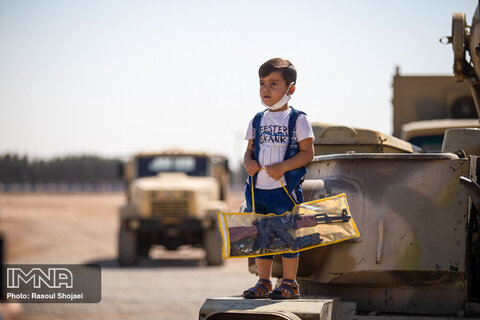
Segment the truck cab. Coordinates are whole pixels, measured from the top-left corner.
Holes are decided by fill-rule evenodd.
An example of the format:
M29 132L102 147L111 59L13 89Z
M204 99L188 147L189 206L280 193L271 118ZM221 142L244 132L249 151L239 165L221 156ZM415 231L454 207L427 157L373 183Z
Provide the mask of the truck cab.
M152 245L161 245L170 250L176 250L182 245L191 245L205 248L207 264L216 265L222 264L220 235L216 222L216 215L217 211L226 209L226 200L228 184L228 163L226 157L200 152L191 152L179 150L170 150L157 152L144 152L133 155L125 165L124 174L127 187L127 203L120 208L120 228L118 238L118 260L120 265L132 265L138 263L140 257L147 257Z

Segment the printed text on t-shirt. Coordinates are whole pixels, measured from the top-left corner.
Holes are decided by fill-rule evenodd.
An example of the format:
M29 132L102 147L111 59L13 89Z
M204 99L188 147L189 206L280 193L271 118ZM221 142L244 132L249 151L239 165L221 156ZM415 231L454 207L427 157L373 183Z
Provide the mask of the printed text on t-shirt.
M288 127L279 125L269 125L267 126L260 126L260 133L259 131L260 137L260 143L280 143L287 144L288 132Z

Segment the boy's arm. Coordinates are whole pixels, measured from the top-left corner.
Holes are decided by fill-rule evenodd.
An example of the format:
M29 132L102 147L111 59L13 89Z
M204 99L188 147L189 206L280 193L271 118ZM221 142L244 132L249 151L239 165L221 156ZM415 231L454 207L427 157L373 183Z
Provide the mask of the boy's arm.
M254 176L257 172L261 170L261 168L259 164L256 160L253 159L253 139L249 139L248 145L244 155L244 165L247 172L250 176Z
M309 163L313 159L314 153L313 138L307 138L298 142L299 146L299 152L292 157L282 162L268 166L266 168L268 175L275 180L279 180L283 176L285 172L302 167Z

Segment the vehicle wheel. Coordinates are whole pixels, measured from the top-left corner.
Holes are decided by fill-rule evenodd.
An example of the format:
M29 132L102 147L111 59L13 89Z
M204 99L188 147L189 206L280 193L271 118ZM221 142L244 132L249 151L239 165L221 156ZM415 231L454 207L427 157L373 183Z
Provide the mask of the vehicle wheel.
M216 223L215 226L209 229L204 232L203 244L206 251L206 257L207 265L223 265L222 252L222 238L219 229Z
M129 230L125 227L121 227L119 232L118 251L118 259L119 265L125 266L128 265L133 265L138 263L137 238L137 232Z
M149 258L149 254L151 245L150 244L149 237L145 235L142 235L138 234L137 237L137 250L139 258Z

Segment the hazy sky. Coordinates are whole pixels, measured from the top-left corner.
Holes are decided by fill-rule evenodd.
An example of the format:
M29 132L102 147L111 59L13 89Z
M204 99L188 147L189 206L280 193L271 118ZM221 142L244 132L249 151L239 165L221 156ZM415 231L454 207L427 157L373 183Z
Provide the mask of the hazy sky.
M307 113L310 120L375 129L387 133L392 132L391 85L396 64L400 66L402 74L452 74L453 55L451 47L440 44L438 39L451 33L452 12L465 12L470 24L477 1L468 0L340 1L162 1L148 0L140 1L98 0L86 1L0 0L0 153L11 152L46 158L69 154L90 153L108 156L125 156L141 150L180 147L203 149L228 155L233 162L238 162L245 149L243 138L249 121L262 107L258 91L258 66L271 57L284 57L292 61L298 72L297 89L290 103Z

